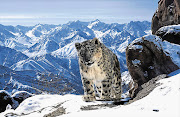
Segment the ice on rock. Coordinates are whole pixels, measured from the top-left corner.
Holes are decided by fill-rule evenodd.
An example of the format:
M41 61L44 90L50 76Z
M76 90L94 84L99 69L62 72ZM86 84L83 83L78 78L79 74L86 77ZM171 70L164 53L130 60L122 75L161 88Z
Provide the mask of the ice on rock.
M137 67L140 65L141 65L141 61L136 59L132 61L133 65Z

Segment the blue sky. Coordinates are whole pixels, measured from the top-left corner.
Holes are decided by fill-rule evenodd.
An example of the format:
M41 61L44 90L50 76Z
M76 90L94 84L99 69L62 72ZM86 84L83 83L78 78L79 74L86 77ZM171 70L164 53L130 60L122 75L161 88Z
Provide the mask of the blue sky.
M159 0L0 0L0 24L9 25L34 25L39 23L46 24L63 24L68 22L69 21L79 20L82 21L91 21L97 19L98 19L106 23L126 23L132 21L137 21L137 20L141 21L145 20L150 21L154 13L157 8Z

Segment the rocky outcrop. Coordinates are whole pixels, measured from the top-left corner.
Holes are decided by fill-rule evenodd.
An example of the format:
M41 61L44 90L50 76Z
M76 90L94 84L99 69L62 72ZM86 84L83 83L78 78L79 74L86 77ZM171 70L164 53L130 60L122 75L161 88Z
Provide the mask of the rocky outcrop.
M1 90L0 93L0 112L1 112L5 111L8 104L12 105L13 103L11 96L4 90Z
M160 0L158 3L158 9L155 13L152 19L152 34L155 34L158 29L164 26L171 25L175 25L180 24L180 0Z
M15 93L11 96L14 100L18 101L19 104L26 99L34 95L25 91L19 91Z
M162 27L157 31L156 30L156 35L161 37L162 39L172 43L179 44L180 46L180 25L171 25Z
M25 91L21 91L17 92L11 96L9 93L4 90L0 90L0 112L1 112L5 111L8 105L9 105L11 106L7 108L9 108L16 109L22 101L23 101L27 98L33 96L33 95Z
M131 91L131 97L133 97L143 88L140 86L152 79L159 75L164 74L168 74L180 68L175 64L172 61L169 55L168 57L163 50L160 42L161 40L159 37L151 35L137 39L134 41L127 47L126 52L126 56L127 66L130 74L135 84L134 90Z

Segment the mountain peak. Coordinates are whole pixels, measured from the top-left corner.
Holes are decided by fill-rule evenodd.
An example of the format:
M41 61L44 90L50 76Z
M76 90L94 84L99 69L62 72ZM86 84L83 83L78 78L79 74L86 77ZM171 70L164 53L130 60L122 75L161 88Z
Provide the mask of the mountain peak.
M101 21L97 19L95 20L90 22L88 26L89 29L90 27L90 29L97 25L97 24L101 23Z
M92 22L102 22L98 19L97 19Z

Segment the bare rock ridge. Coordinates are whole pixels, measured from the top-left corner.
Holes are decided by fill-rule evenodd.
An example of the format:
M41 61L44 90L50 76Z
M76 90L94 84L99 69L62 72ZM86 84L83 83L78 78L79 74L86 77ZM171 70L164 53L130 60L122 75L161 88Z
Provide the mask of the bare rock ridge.
M159 75L164 74L168 74L180 68L175 64L172 61L170 57L166 55L161 47L161 46L156 45L154 40L159 40L161 39L156 36L154 36L150 35L152 36L147 36L137 39L134 41L127 47L126 52L126 57L128 69L131 76L135 84L135 92L130 93L132 94L131 97L132 97L137 94L137 92L141 90L143 88L140 86L149 81L153 78L157 77Z
M171 25L175 25L180 24L180 0L160 0L158 3L158 9L155 13L152 19L152 34L155 34L158 29L164 26Z

